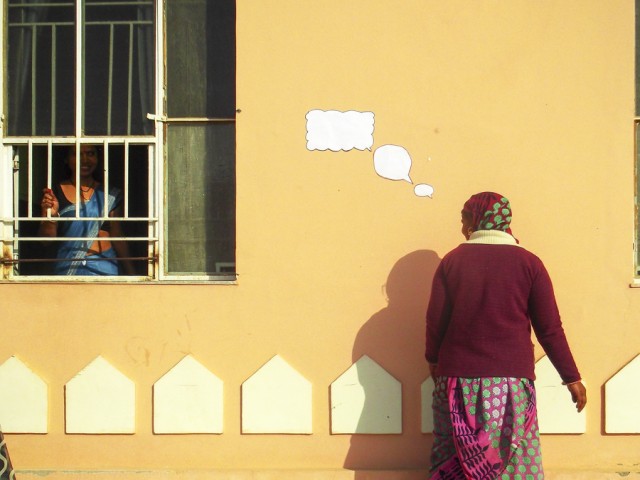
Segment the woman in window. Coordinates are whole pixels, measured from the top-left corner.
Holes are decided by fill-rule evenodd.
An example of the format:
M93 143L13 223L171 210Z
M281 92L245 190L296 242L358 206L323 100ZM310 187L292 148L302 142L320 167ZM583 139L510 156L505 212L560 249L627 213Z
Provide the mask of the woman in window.
M103 185L95 177L100 158L98 148L94 145L81 145L78 160L75 147L70 147L66 160L68 171L68 178L55 185L53 189L44 189L41 204L41 215L46 218L49 209L51 217L76 218L76 198L80 201L79 218L95 218L95 220L47 220L40 222L39 235L45 237L67 237L71 240L55 242L57 250L54 273L58 275L117 275L121 273L133 276L134 272L130 260L125 259L130 256L127 243L123 241L111 241L109 237L123 237L120 222L99 220L105 213L105 193ZM122 199L121 190L111 186L106 196L108 217L122 217ZM79 196L76 189L76 180L79 177ZM79 175L75 171L79 167ZM123 258L118 262L117 257Z
M473 196L465 203L462 212L462 232L467 241L446 255L435 272L427 316L426 356L435 385L433 400L434 442L431 457L431 480L543 478L534 384L534 352L531 340L531 328L570 392L579 413L586 405L586 392L565 336L549 275L538 257L519 246L510 229L511 211L509 201L501 195L486 191Z

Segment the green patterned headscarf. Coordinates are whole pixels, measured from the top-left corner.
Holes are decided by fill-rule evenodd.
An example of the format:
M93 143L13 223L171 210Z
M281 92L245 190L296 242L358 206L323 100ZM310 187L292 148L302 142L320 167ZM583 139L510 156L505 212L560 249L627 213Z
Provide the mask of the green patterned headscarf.
M512 234L510 227L510 223L512 218L512 213L509 200L502 195L492 192L484 192L473 195L464 205L462 210L471 220L470 224L474 231L481 230L497 230Z

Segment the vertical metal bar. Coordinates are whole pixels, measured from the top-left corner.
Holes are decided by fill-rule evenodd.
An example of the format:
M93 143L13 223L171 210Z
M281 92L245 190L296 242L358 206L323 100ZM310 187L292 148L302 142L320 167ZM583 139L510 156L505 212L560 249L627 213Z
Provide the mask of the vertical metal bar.
M56 65L57 36L57 30L56 25L52 25L51 36L51 135L56 135L56 72L57 74Z
M109 40L109 56L108 79L108 88L107 111L107 135L111 135L112 109L113 81L114 74L113 69L114 38L114 26L113 24L110 25Z
M2 57L1 57L6 68L5 55L5 36L3 33L0 37L0 52L3 52ZM5 24L8 20L3 13L3 15L0 15L0 32L5 32L5 28L9 29ZM4 95L0 95L0 112L6 112L5 107L5 100ZM4 74L0 76L0 92L4 92ZM0 138L4 138L4 122L0 120ZM0 155L2 155L2 162L5 162L4 156L5 152L0 152ZM1 230L0 233L5 234ZM8 33L6 36L8 37Z
M153 233L159 240L154 244L150 243L150 255L158 260L149 263L149 275L155 275L157 279L162 279L165 273L164 260L165 246L165 231L161 227L164 223L164 210L160 205L164 196L164 144L163 140L166 134L166 126L161 122L155 121L155 143L149 158L149 192L153 191L155 195L150 197L154 203L149 204L149 210L153 211L153 217L157 220L150 225L149 232L150 237ZM155 59L155 115L162 115L166 113L164 109L166 95L165 60L165 29L166 1L156 2L155 19L155 47L156 54Z
M31 116L31 134L35 136L37 134L36 129L37 121L36 123L37 109L36 105L37 101L36 89L37 89L36 81L37 73L37 61L36 57L37 47L37 26L33 25L31 29L32 33L32 46L31 59L32 63L31 68Z
M76 138L75 147L75 159L74 157L75 165L75 218L80 218L81 204L81 198L80 194L81 190L80 177L80 172L81 168L79 167L81 151L81 147L79 139Z
M104 192L103 213L103 217L108 217L109 209L109 154L108 141L105 139L103 142L104 181L104 186L103 184Z
M32 217L33 206L33 202L32 195L33 195L32 188L33 176L32 172L33 170L32 166L33 162L30 155L27 160L27 170L28 168L27 177L27 217L30 218ZM19 196L19 192L14 192L14 197L17 193Z
M51 188L53 180L52 177L52 169L53 157L52 153L53 149L53 144L51 140L48 140L47 145L47 188ZM47 209L47 217L51 219L51 209ZM32 163L30 160L29 165L30 173L32 167ZM31 154L29 157L31 161ZM31 178L30 183L31 185Z
M124 202L123 213L125 218L129 218L129 140L125 138L124 149L125 149L124 154Z
M52 162L48 160L47 165L47 172L46 187L50 189L51 187L52 189ZM51 157L51 144L49 141L48 150L49 148L48 153L49 157ZM29 158L30 160L32 156L31 153L31 144L29 147ZM48 211L48 217L49 215L50 211L49 213Z
M129 27L129 49L128 72L128 84L127 107L127 135L131 135L131 127L132 105L132 88L133 54L134 28L132 24Z
M76 66L76 70L75 75L76 79L75 118L75 134L77 138L82 135L83 123L83 107L85 94L84 75L85 68L84 59L84 47L83 26L84 10L85 4L84 0L78 0L76 3L76 24L75 28L76 38L76 50L75 54ZM76 141L76 149L78 152L78 145Z
M47 144L47 188L50 188L53 183L53 162L52 158L53 156L51 153L53 149L53 145L50 140ZM29 154L28 152L30 162L29 163L29 168L31 168L33 155L32 145L29 145ZM51 218L51 209L47 207L47 218Z

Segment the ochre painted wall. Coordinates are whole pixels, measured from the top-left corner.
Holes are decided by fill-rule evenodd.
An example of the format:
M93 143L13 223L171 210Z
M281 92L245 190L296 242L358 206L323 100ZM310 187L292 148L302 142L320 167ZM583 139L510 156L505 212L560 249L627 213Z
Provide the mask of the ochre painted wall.
M419 384L428 374L422 358L424 318L431 276L440 258L461 241L459 215L463 202L476 191L495 190L509 197L514 211L513 229L521 244L541 256L551 274L570 343L590 391L585 435L543 436L543 452L546 470L609 471L637 468L640 436L603 434L602 385L640 352L638 338L640 291L628 287L633 278L634 182L634 2L630 0L497 1L383 0L237 0L237 24L237 223L238 285L127 285L1 284L3 334L0 338L0 358L17 355L49 383L50 417L47 435L6 435L14 464L19 469L83 470L266 469L426 469L431 436L419 433ZM376 436L330 435L328 386L365 352L404 384L405 434ZM225 417L223 435L153 435L151 386L189 352L224 381ZM313 383L313 435L241 435L240 385L276 353ZM135 435L65 435L63 385L99 354L135 382L137 390L137 425ZM409 182L384 180L373 171L372 151L308 151L304 116L312 109L375 112L374 149L385 144L403 145L413 157L412 180L435 186L433 199L416 197Z

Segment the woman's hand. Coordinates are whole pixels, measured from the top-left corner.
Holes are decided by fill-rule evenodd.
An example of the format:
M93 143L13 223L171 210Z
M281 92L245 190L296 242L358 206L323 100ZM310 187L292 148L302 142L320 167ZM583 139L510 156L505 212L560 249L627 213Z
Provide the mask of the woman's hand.
M45 188L43 191L43 196L41 202L41 215L46 218L47 214L47 210L51 208L51 216L59 216L59 204L58 200L51 189Z
M436 377L437 377L436 373L437 369L437 364L435 364L429 363L429 370L431 378L435 381Z
M576 405L577 411L580 412L583 410L587 402L586 388L581 381L569 384L567 386L571 394L572 400Z

